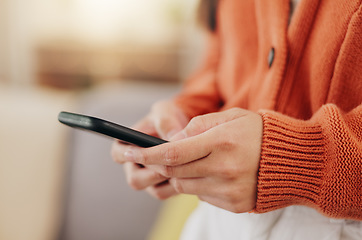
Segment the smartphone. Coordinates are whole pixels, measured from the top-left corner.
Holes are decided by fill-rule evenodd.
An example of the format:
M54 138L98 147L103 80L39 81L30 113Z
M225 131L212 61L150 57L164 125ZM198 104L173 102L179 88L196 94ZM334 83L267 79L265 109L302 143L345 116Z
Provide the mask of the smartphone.
M60 112L58 116L58 120L62 123L71 127L98 133L120 140L124 142L147 148L161 144L166 143L167 141L132 129L118 124L101 119L95 117L73 113L67 112Z

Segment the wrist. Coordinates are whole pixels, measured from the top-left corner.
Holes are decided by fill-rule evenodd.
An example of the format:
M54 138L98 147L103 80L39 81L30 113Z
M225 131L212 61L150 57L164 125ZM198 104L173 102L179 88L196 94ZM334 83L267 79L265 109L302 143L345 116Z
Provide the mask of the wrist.
M257 194L257 201L255 211L261 213L292 205L299 205L314 206L318 205L320 191L320 187L322 183L322 171L324 167L324 141L321 128L309 121L298 120L278 114L274 112L262 112L261 115L263 119L263 138L260 163L259 168Z

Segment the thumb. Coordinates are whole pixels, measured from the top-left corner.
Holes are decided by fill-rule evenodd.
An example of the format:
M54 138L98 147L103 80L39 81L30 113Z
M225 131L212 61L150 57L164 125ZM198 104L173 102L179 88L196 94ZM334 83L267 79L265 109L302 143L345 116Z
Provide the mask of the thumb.
M180 108L176 106L176 104L171 101L161 101L155 104L154 104L152 108L152 112L151 116L153 119L155 129L160 137L166 140L168 140L177 133L181 131L188 123L189 119L185 114Z
M156 121L155 127L160 137L166 140L170 140L170 138L179 132L183 129L183 126L177 121L173 120L169 118L161 118Z
M133 127L133 128L137 130L145 133L150 135L157 136L157 132L155 128L154 124L148 116L147 116L136 123Z
M201 115L193 118L183 130L182 133L180 133L176 136L174 138L179 140L180 139L197 135L207 131L210 129L227 122L234 120L234 119L246 116L246 115L250 112L243 109L234 108L222 112L208 113L210 114Z

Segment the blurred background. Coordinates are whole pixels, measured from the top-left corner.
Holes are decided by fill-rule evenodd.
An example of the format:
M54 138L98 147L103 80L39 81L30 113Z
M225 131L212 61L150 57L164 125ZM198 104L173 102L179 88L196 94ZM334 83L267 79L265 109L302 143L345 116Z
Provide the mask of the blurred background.
M119 239L176 239L183 221L195 205L195 200L183 196L162 202L153 199L144 193L130 190L125 182L122 167L112 162L109 153L112 140L97 135L73 130L59 124L57 120L58 113L63 110L89 114L131 127L138 119L145 115L153 102L170 97L177 92L184 79L197 67L204 48L204 34L195 21L198 0L6 0L0 0L0 240L43 240L62 239L66 240Z

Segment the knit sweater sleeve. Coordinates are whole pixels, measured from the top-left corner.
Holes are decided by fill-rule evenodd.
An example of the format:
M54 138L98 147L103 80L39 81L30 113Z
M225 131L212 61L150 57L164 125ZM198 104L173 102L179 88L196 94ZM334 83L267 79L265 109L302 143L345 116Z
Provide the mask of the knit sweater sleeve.
M173 99L176 104L191 118L195 116L207 113L216 111L220 108L221 100L219 92L216 81L217 75L217 70L219 59L219 41L217 33L208 33L208 39L207 43L206 54L203 61L201 66L197 72L188 79L186 81L180 94L179 94Z
M257 205L255 211L261 213L292 205L305 205L316 209L323 214L335 218L345 218L362 220L362 104L348 113L343 112L333 104L329 104L322 107L310 120L304 121L291 118L272 111L260 111L264 124L262 149L258 181Z

